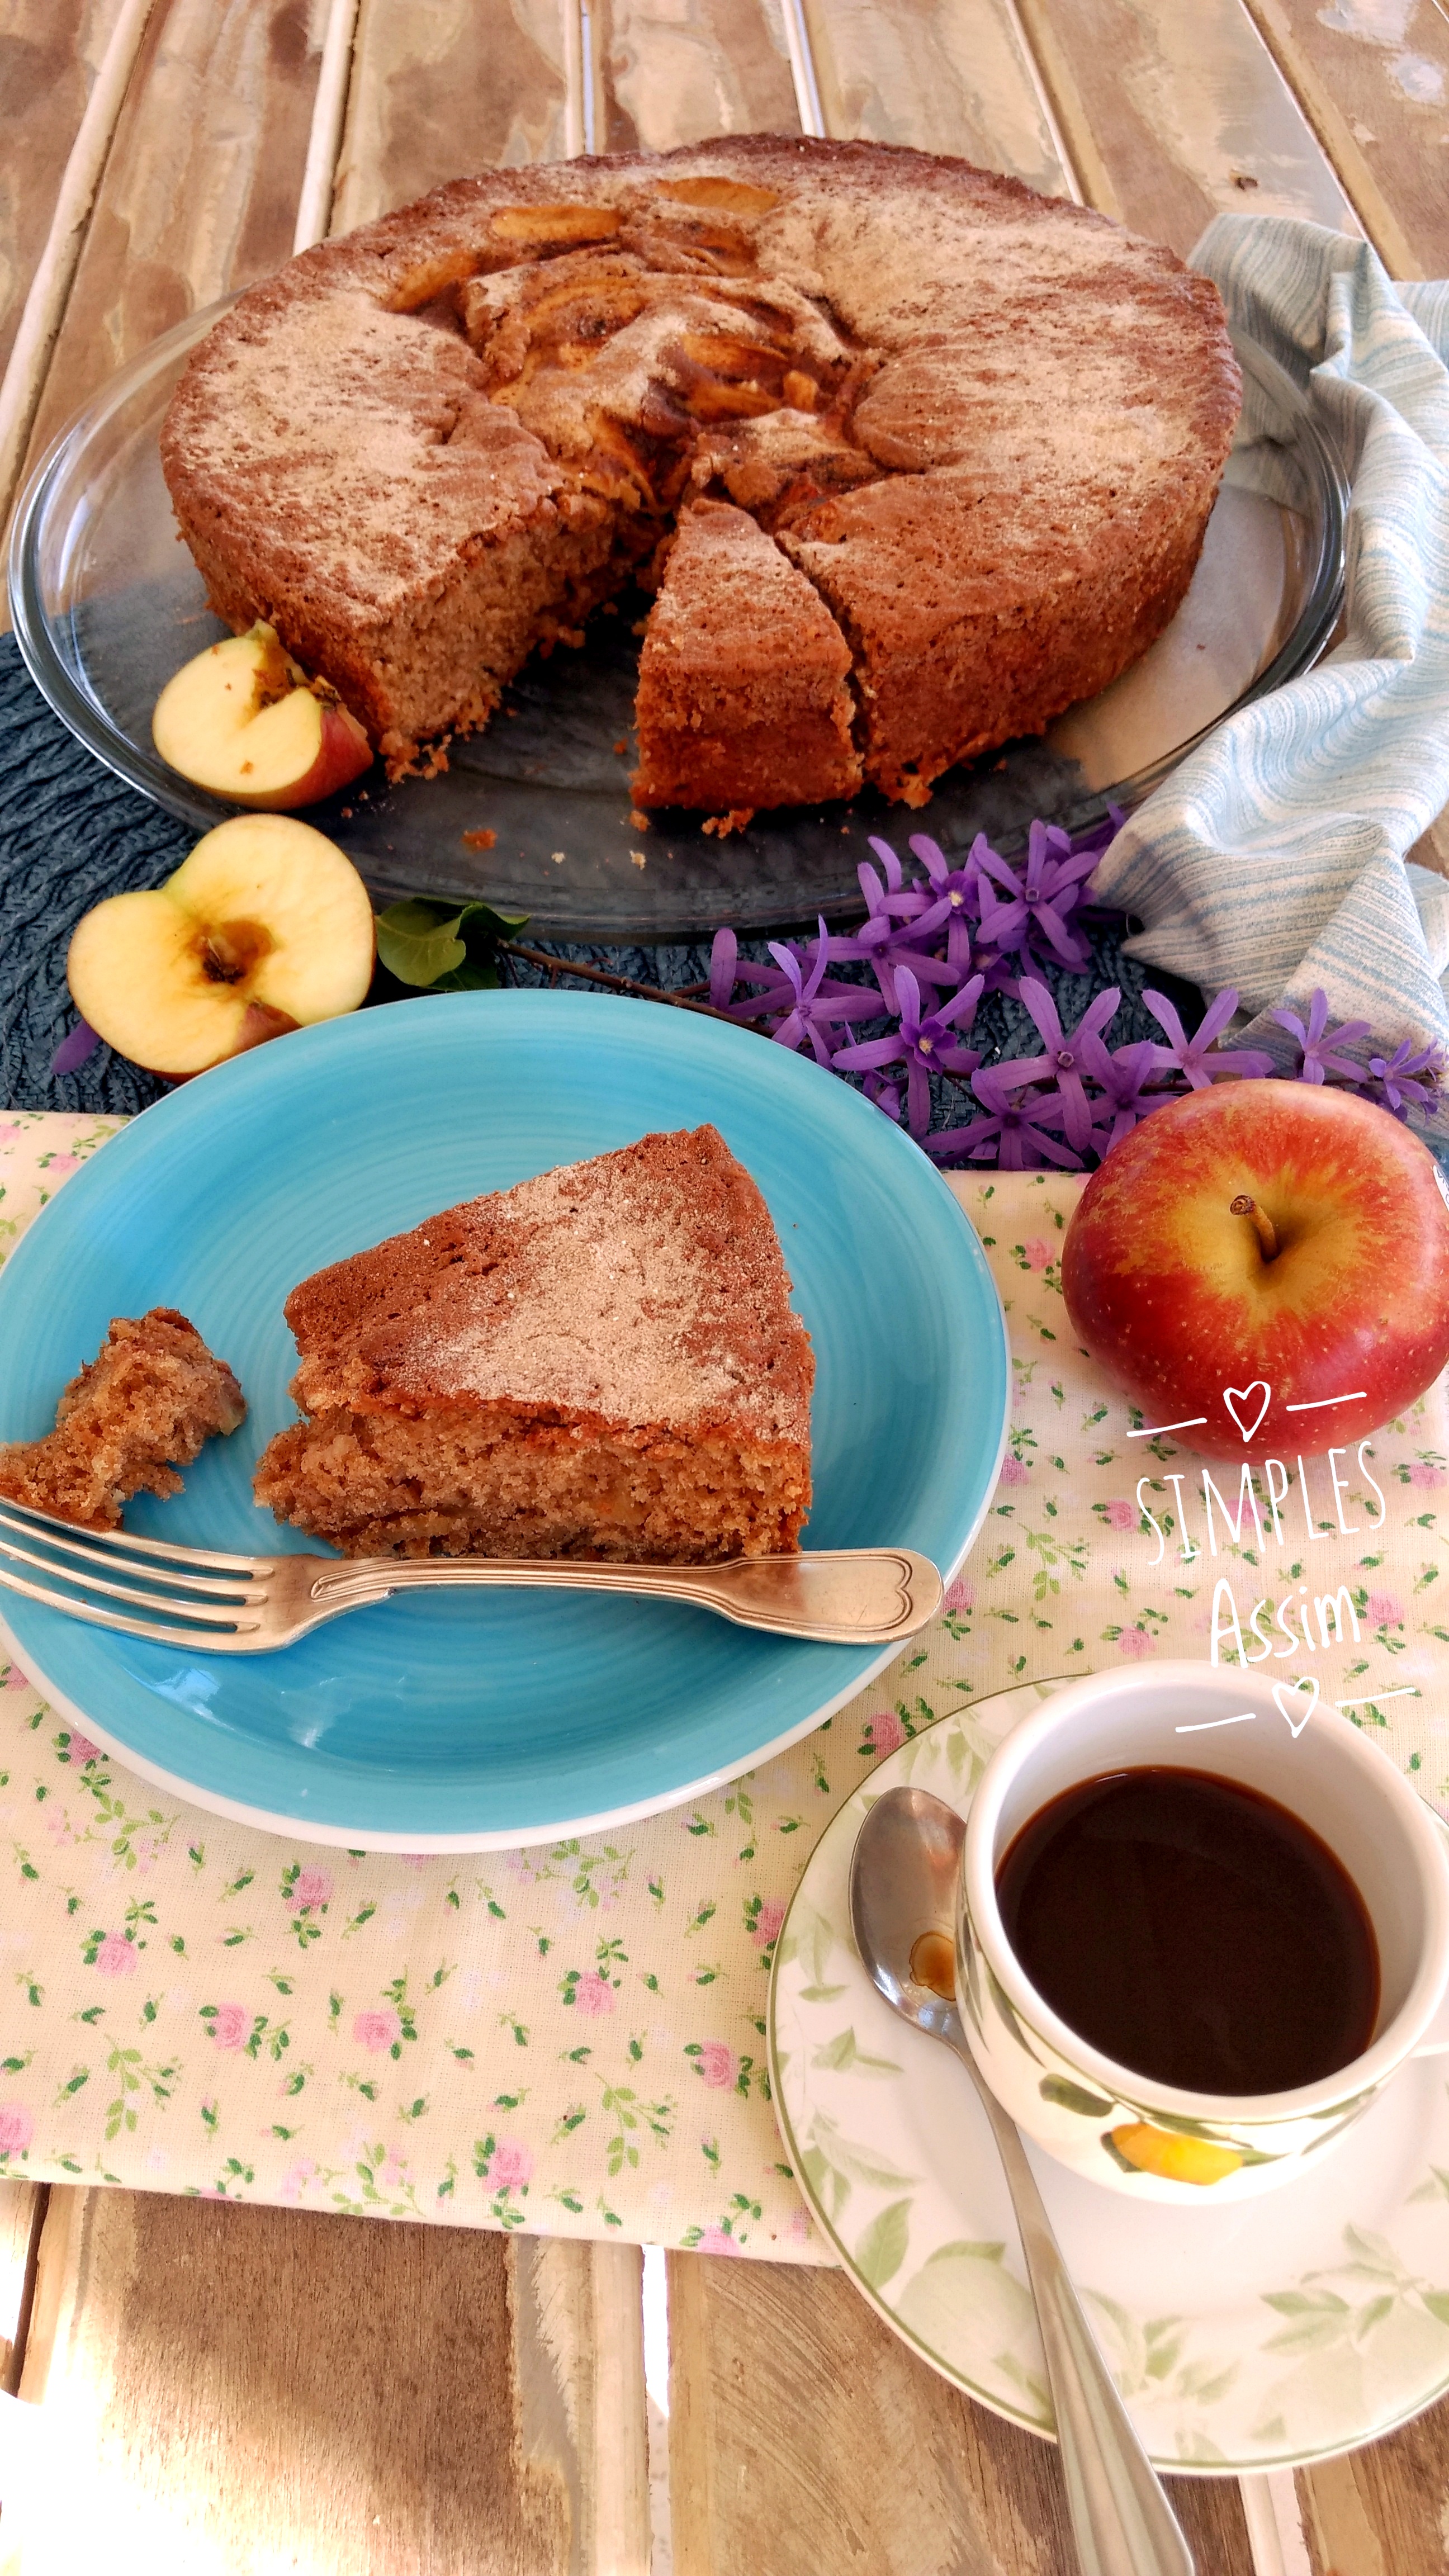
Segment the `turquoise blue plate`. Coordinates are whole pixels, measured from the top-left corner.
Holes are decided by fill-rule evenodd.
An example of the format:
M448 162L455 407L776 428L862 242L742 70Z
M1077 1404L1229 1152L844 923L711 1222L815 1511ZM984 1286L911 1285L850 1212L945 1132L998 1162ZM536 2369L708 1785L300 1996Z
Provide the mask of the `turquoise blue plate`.
M954 1572L980 1524L1003 1452L1009 1375L1004 1318L979 1242L945 1184L910 1140L837 1077L746 1031L644 1002L534 992L456 995L391 1006L290 1035L188 1083L132 1123L58 1192L0 1274L0 1439L47 1430L62 1386L98 1349L112 1317L177 1306L239 1373L251 1410L239 1433L210 1443L174 1500L134 1502L127 1525L201 1547L306 1548L252 1503L250 1475L261 1446L294 1415L286 1390L296 1359L281 1307L306 1274L460 1200L663 1129L713 1122L766 1195L817 1359L809 1547L909 1543ZM16 1658L57 1707L152 1779L214 1809L317 1841L413 1850L503 1847L622 1822L716 1786L805 1733L891 1660L877 1651L769 1639L680 1606L522 1593L425 1597L352 1614L273 1656L207 1657L108 1634L16 1598L5 1603Z

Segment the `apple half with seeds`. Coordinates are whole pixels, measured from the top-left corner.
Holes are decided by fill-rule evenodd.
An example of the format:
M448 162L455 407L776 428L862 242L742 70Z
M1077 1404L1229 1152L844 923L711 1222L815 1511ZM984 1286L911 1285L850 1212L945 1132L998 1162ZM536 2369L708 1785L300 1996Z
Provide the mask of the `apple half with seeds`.
M247 633L211 645L174 675L157 701L152 720L153 741L162 758L183 776L217 796L261 810L285 811L316 803L351 782L371 765L373 754L365 732L326 681L310 678L284 650L271 626L258 621Z
M311 826L282 814L232 817L204 837L162 888L113 895L84 916L72 937L67 960L68 984L79 1014L119 1053L146 1069L175 1079L195 1074L285 1031L353 1011L366 997L374 968L375 938L372 905L358 872L335 845Z

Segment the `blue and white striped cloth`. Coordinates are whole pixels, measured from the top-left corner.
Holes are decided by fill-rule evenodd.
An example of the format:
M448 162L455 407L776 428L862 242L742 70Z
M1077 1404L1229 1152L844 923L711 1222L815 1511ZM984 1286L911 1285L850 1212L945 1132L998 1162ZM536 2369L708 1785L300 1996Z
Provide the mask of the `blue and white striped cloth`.
M1285 1001L1301 1012L1316 986L1328 994L1332 1019L1367 1019L1377 1042L1449 1043L1449 881L1404 858L1449 800L1449 282L1395 286L1369 246L1296 220L1222 216L1202 236L1192 263L1219 284L1231 321L1265 346L1304 389L1351 476L1345 635L1316 669L1227 720L1130 818L1104 858L1093 891L1146 923L1128 950L1215 993L1234 985L1251 1020L1246 1035L1287 1067L1295 1060L1292 1040L1265 1014Z

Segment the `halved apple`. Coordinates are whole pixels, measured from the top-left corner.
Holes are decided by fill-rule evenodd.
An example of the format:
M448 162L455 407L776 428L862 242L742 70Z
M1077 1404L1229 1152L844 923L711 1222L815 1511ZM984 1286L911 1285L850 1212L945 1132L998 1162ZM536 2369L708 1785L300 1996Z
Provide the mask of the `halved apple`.
M374 969L375 939L372 905L355 867L326 837L301 821L278 815L233 817L205 836L163 888L111 896L82 918L72 938L66 966L70 991L81 1016L118 1052L147 1069L173 1078L195 1074L284 1031L352 1011L365 999Z
M165 687L152 714L153 741L162 758L182 775L218 796L263 810L290 810L320 801L361 774L374 758L365 732L325 680L311 679L283 649L272 627L259 621L246 634L212 645L182 668Z

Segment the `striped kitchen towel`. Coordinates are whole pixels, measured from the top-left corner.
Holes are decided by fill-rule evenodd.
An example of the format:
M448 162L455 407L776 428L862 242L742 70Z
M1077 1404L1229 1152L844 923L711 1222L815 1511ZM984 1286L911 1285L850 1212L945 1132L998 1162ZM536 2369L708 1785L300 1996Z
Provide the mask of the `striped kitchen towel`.
M1251 1018L1250 1038L1289 1065L1293 1043L1266 1013L1284 1001L1301 1010L1316 986L1326 990L1334 1019L1367 1019L1377 1041L1449 1044L1449 882L1404 857L1449 800L1449 282L1395 286L1368 245L1295 220L1222 216L1202 236L1193 263L1220 286L1232 325L1261 343L1292 375L1338 448L1353 488L1348 525L1346 623L1341 642L1314 670L1232 716L1132 815L1099 868L1094 892L1146 924L1128 949L1215 992L1235 985Z

